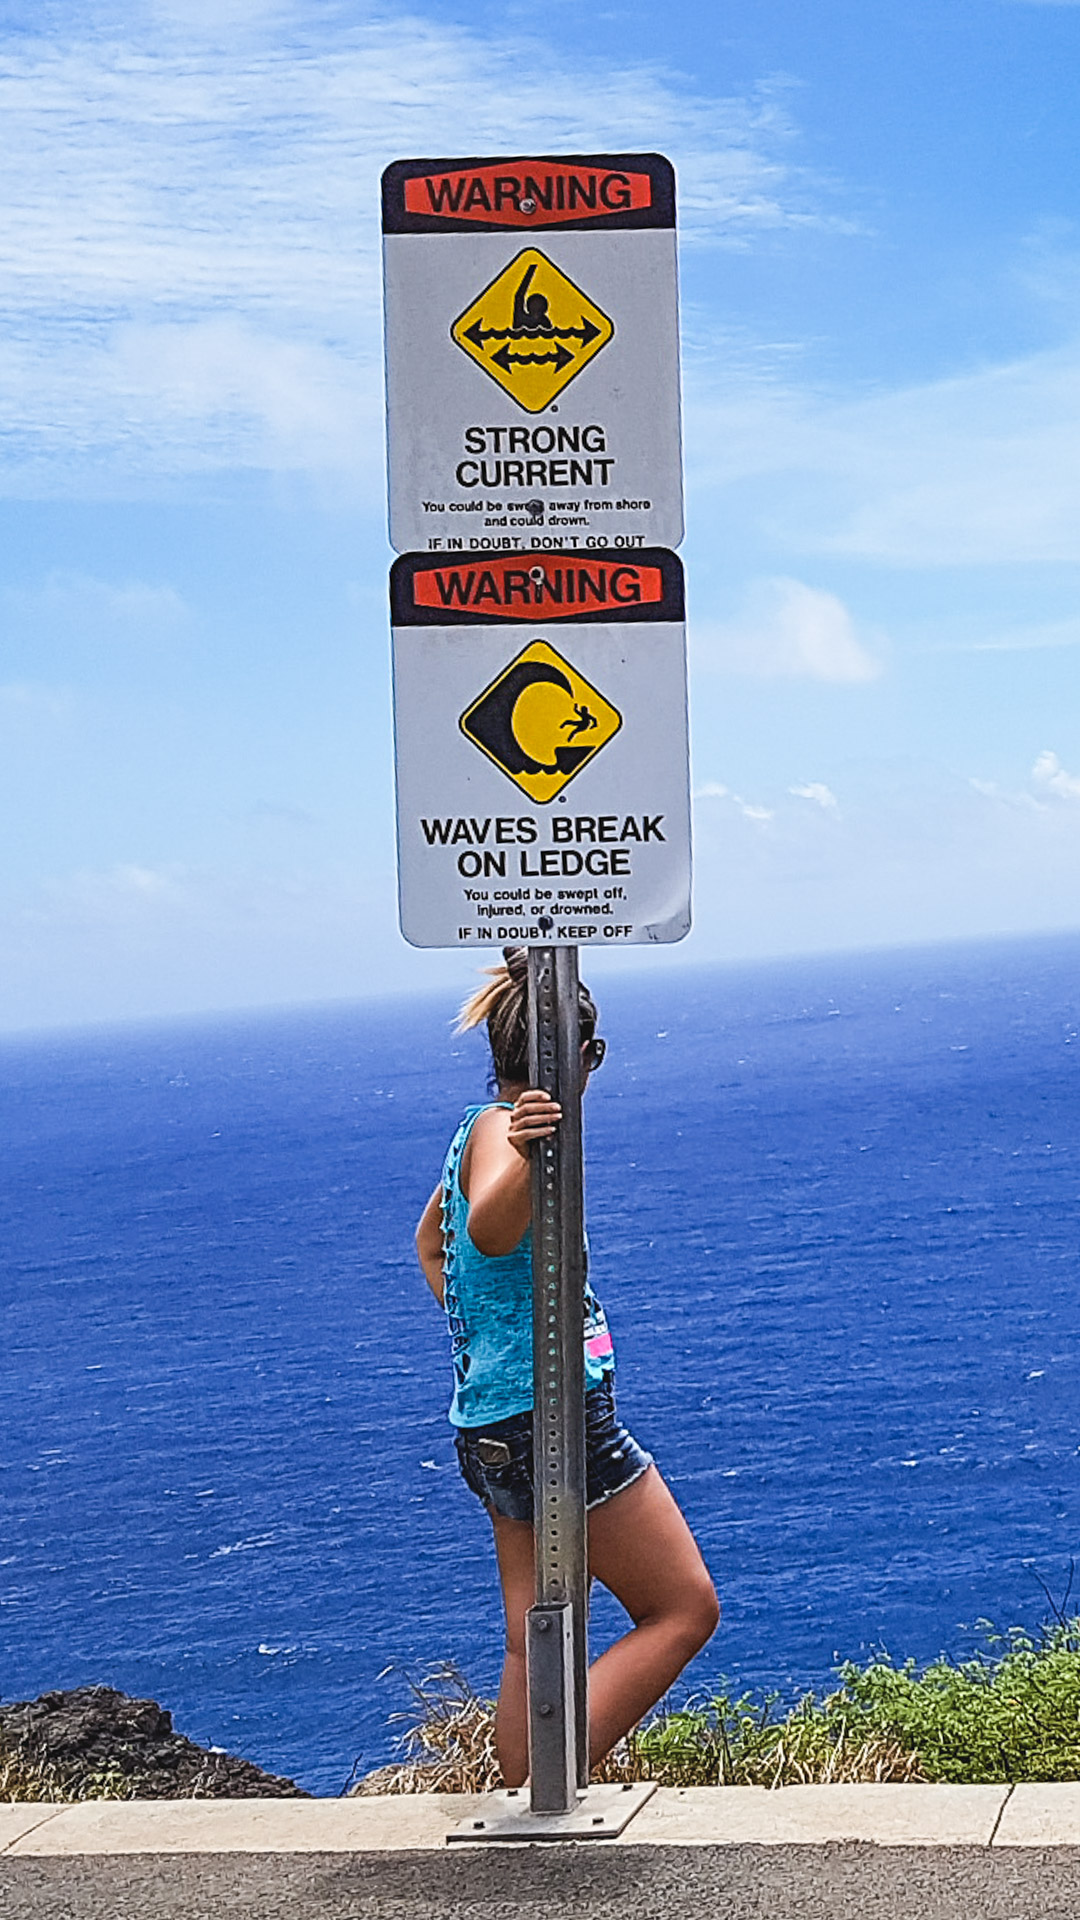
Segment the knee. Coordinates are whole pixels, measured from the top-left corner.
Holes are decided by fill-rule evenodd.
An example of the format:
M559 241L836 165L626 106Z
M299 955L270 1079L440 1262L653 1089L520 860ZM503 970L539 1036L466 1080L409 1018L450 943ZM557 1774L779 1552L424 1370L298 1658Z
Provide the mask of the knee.
M507 1661L519 1661L524 1663L526 1659L526 1632L524 1616L507 1623L505 1642L505 1657Z
M691 1659L706 1643L716 1629L720 1618L720 1604L708 1573L703 1566L691 1579L682 1579L651 1611L634 1615L636 1626L652 1625L661 1627L682 1653L684 1661Z
M720 1603L711 1579L703 1566L699 1576L680 1597L680 1620L688 1643L695 1653L706 1644L718 1627L721 1615Z

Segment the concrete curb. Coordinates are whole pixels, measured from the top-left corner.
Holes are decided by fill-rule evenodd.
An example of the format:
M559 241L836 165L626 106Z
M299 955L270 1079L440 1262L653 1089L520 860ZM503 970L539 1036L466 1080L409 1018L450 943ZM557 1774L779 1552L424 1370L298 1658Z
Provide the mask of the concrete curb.
M659 1789L619 1839L593 1843L596 1847L629 1846L822 1845L858 1841L889 1847L1080 1847L1080 1782L994 1786L845 1785L762 1788ZM448 1833L462 1821L485 1813L485 1796L424 1794L308 1801L281 1800L93 1801L66 1804L0 1803L0 1854L12 1858L136 1854L277 1854L391 1852L445 1849Z

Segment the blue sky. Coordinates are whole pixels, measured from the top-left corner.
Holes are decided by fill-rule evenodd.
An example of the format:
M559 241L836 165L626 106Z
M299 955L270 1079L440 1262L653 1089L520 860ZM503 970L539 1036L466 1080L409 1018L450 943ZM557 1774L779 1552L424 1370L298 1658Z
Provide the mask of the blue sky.
M0 79L5 194L0 213L0 771L7 828L0 883L0 1025L11 1028L348 996L461 979L460 956L412 953L395 931L376 181L388 159L409 155L652 148L671 153L680 175L697 890L695 932L682 948L609 964L655 965L1080 926L1080 216L1075 139L1080 7L1061 0L825 0L730 7L433 1L415 9L287 0L7 0Z

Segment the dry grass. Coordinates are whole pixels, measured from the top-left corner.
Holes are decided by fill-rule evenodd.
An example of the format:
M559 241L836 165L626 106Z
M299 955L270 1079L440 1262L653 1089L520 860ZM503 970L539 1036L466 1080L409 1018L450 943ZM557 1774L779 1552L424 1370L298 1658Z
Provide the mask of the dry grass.
M662 1785L755 1785L773 1788L789 1784L917 1781L924 1778L918 1756L891 1739L827 1720L813 1700L805 1701L782 1720L772 1718L772 1701L755 1708L747 1698L734 1702L724 1697L663 1715L630 1735L593 1772L599 1782L656 1781ZM491 1791L503 1785L494 1744L494 1703L478 1697L458 1670L447 1664L411 1686L414 1708L394 1715L391 1722L405 1727L400 1737L402 1760L368 1775L354 1791L359 1794L470 1793Z
M0 1750L0 1801L13 1802L58 1802L68 1798L50 1769L32 1766L19 1757Z
M409 1682L414 1702L412 1709L392 1714L390 1724L405 1727L398 1740L404 1754L401 1763L382 1767L359 1782L354 1794L408 1794L424 1792L468 1793L491 1791L503 1785L494 1743L494 1702L479 1698L453 1664L437 1668L419 1682Z
M119 1768L108 1766L97 1768L76 1779L61 1775L55 1768L30 1761L23 1756L0 1746L0 1802L71 1803L86 1800L122 1800L132 1797L134 1790L132 1782Z

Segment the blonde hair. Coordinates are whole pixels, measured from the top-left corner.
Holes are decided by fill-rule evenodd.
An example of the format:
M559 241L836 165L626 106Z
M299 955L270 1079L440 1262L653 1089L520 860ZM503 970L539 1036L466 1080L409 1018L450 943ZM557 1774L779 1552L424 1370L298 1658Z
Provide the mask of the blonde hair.
M529 1077L528 1042L528 958L526 949L519 947L503 948L503 963L485 970L488 980L468 997L461 1007L454 1031L460 1034L486 1023L492 1055L493 1078L501 1085L527 1084ZM582 983L579 987L579 1019L583 1039L592 1039L597 1021L597 1008L588 990Z

